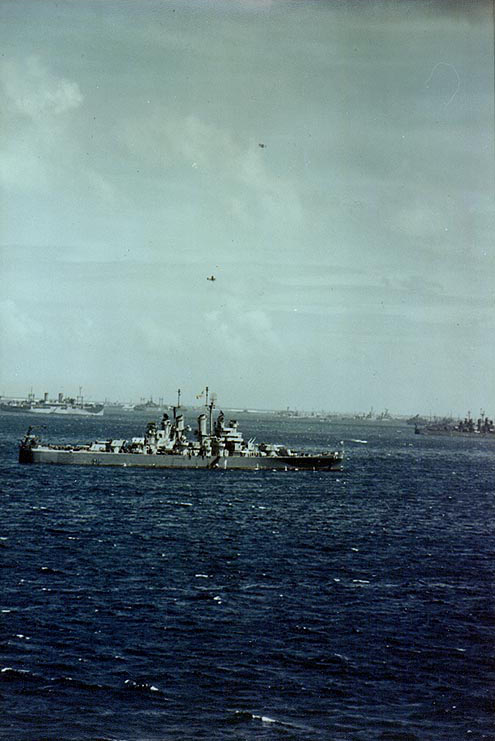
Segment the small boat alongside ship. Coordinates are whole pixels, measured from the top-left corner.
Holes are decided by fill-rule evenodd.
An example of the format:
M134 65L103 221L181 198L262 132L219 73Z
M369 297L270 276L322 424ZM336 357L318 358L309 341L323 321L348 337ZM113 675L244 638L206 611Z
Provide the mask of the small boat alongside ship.
M132 438L128 441L123 439L98 440L89 444L71 445L45 444L29 430L19 446L19 463L35 463L58 464L161 468L240 470L306 470L333 471L342 469L343 455L342 450L313 453L291 450L287 446L263 443L257 444L254 439L245 441L236 420L225 421L224 413L220 411L214 421L214 402L208 402L208 391L205 411L198 416L194 440L188 437L189 428L186 424L180 405L174 407L172 420L165 412L160 423L149 422L144 436Z
M21 400L6 400L0 401L0 412L38 414L47 414L81 416L103 416L104 404L84 402L83 398L80 394L78 397L66 397L61 393L58 394L57 400L49 400L48 393L45 393L42 399L36 400L32 392L27 399Z

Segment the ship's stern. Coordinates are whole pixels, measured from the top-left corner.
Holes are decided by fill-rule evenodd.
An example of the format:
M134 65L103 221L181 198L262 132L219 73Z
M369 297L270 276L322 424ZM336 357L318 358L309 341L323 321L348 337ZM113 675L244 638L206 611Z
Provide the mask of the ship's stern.
M24 445L21 443L19 447L19 463L33 463L33 456L32 447Z

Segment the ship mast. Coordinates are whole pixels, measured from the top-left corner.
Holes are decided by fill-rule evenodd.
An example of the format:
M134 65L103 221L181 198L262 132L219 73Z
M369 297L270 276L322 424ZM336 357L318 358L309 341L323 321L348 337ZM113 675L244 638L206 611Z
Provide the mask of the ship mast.
M211 437L213 430L213 410L215 402L215 394L212 394L211 402L209 402L209 388L210 387L206 386L205 393L205 405L208 412L208 416L209 424L208 422L209 430L209 434Z
M181 392L180 387L177 392L178 396L177 406L174 406L173 409L173 417L175 421L177 417L177 410L181 409L180 408L180 402Z

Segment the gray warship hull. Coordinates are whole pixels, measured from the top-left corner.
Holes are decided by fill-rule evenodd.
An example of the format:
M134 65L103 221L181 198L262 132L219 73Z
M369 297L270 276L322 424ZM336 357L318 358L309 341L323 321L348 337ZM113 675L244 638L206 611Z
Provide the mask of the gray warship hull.
M47 464L124 467L136 467L162 469L183 469L240 470L254 471L259 470L306 470L337 471L342 469L342 456L338 453L326 455L252 456L229 455L225 456L190 456L186 455L109 452L95 452L87 450L70 450L39 446L41 447L19 448L19 462L30 464Z
M474 439L479 440L495 440L495 431L462 431L454 428L450 429L418 428L415 432L415 434L429 436L457 437Z

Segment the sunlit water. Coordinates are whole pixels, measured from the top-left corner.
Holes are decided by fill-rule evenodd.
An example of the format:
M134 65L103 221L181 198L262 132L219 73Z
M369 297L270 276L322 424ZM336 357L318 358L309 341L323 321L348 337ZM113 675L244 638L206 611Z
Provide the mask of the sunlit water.
M326 423L240 415L245 436L299 447L332 448L345 439L345 470L341 473L293 472L168 471L18 465L17 442L33 419L25 415L0 415L1 513L1 739L31 741L165 741L169 739L297 739L338 741L495 739L493 707L495 635L493 603L495 442L418 436L407 426ZM140 435L146 417L120 414L96 419L34 419L46 439L87 442L95 438Z

